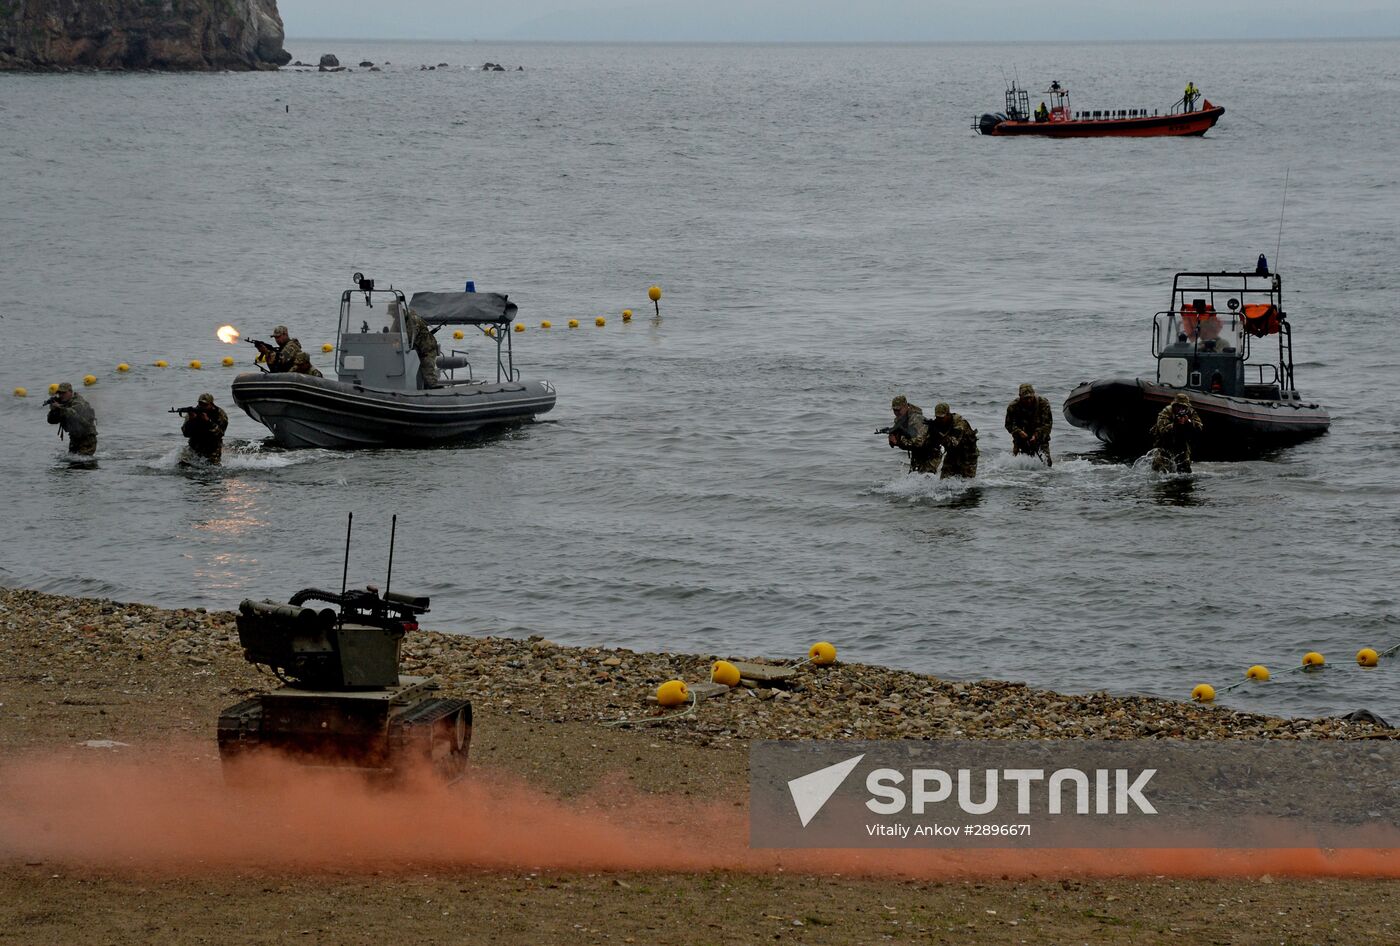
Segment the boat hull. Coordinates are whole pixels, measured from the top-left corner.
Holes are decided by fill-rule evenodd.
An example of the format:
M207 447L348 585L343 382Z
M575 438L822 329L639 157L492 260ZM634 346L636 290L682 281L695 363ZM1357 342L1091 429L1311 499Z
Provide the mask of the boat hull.
M1058 138L1095 137L1131 137L1200 136L1216 124L1225 111L1224 107L1215 106L1200 111L1136 118L1039 122L1003 121L993 126L988 133L994 136L1020 136L1025 135Z
M1325 433L1330 425L1330 416L1323 406L1300 399L1270 400L1230 397L1168 386L1141 379L1115 378L1081 384L1070 393L1063 406L1064 415L1071 425L1090 430L1115 453L1138 456L1150 449L1150 430L1159 412L1179 394L1186 394L1203 421L1203 429L1192 447L1196 460L1248 460L1275 448L1292 445Z
M556 398L553 386L543 381L473 384L404 392L374 390L331 379L291 373L241 374L232 384L233 401L251 417L269 428L275 441L283 447L342 449L386 447L429 447L458 440L488 428L526 422L553 408Z

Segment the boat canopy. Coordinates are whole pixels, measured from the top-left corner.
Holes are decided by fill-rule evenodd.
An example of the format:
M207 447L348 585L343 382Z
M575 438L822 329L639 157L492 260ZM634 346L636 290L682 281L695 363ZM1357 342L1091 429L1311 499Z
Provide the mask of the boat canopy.
M408 306L429 325L477 325L504 324L513 321L518 307L503 294L484 292L414 292Z

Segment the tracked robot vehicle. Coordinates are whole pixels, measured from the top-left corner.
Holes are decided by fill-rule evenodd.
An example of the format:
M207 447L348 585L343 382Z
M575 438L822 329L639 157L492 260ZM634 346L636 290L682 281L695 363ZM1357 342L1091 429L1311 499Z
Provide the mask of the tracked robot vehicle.
M313 588L301 589L286 602L243 600L236 622L246 661L269 668L285 685L225 709L218 719L218 749L228 775L251 753L273 751L306 765L347 767L390 777L401 777L413 771L427 771L450 783L464 775L471 735L472 713L470 701L434 696L437 685L431 678L400 675L401 644L405 634L418 628L418 616L429 610L429 599L387 591L381 596L374 586L335 593ZM312 601L336 606L319 608L306 605Z

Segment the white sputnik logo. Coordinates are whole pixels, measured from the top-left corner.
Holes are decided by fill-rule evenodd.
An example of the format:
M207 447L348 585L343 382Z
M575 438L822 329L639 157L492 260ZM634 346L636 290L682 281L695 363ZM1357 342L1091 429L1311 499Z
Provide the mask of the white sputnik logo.
M807 826L865 756L863 754L788 781L789 790L803 827Z

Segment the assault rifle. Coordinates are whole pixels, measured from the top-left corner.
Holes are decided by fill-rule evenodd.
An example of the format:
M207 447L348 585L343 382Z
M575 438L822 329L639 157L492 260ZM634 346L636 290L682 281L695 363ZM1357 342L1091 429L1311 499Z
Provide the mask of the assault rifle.
M183 415L188 414L197 414L204 413L204 408L197 405L169 409L168 413Z
M42 406L49 406L60 403L58 395L53 395L48 398L42 402Z
M888 434L892 432L894 428L887 426L878 429L874 431L875 435Z
M264 340L249 338L243 340L255 346L261 355L277 350L278 347Z

